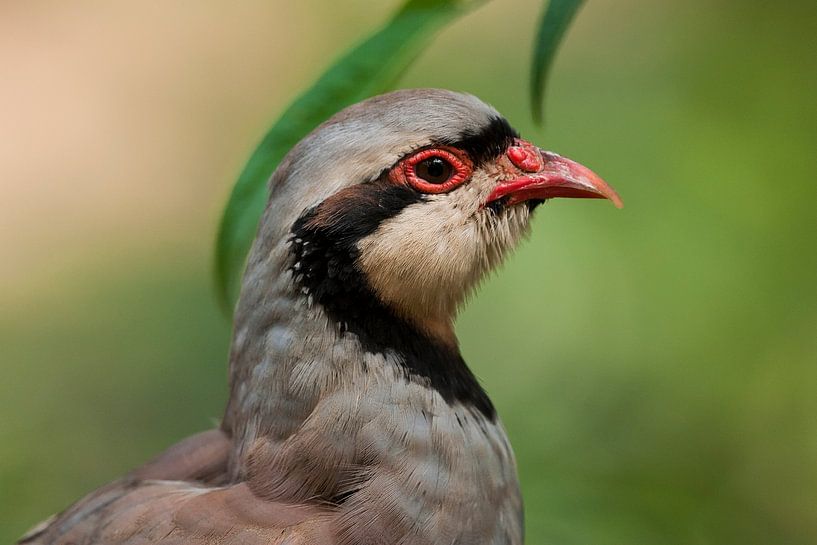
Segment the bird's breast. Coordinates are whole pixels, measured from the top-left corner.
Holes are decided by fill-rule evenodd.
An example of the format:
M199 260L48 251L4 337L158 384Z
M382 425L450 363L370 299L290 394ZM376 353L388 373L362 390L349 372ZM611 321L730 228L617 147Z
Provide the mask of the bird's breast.
M378 380L371 360L358 379L323 396L295 433L281 441L258 431L246 455L247 481L255 493L269 500L305 503L317 500L335 505L341 514L337 517L338 535L361 535L351 542L362 543L379 533L397 538L408 535L425 536L429 543L438 543L441 536L460 536L466 543L519 543L521 510L514 458L502 427L477 411L456 404L450 405L431 389L403 380ZM367 520L364 536L359 523Z

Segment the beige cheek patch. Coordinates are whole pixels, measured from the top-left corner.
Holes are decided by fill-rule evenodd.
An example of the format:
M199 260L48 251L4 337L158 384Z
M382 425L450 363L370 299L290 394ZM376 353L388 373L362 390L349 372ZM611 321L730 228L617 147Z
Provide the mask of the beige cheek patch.
M417 321L450 319L467 289L477 280L481 273L481 254L486 243L477 224L468 213L452 211L451 202L441 199L407 207L397 216L386 221L374 233L358 242L360 253L359 263L371 287L381 299L406 317Z
M368 282L379 298L404 317L428 328L434 323L449 327L459 305L472 291L482 277L501 262L528 230L529 211L525 206L509 208L500 215L491 214L482 208L482 203L496 183L495 166L489 165L475 173L465 185L449 193L431 197L427 201L408 206L397 215L383 222L374 233L360 240L357 245L360 252L358 263Z

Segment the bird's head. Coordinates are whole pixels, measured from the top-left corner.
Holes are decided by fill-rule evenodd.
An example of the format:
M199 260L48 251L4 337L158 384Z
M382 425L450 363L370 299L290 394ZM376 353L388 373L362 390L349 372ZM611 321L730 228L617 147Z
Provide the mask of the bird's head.
M325 307L342 326L354 330L359 321L395 317L443 341L454 341L450 326L457 308L484 275L496 267L526 234L535 206L554 197L607 198L620 207L621 202L615 191L586 167L522 140L500 113L473 96L442 90L419 89L394 92L356 104L324 123L294 148L273 177L270 202L259 236L286 238L290 254L289 269L300 290Z

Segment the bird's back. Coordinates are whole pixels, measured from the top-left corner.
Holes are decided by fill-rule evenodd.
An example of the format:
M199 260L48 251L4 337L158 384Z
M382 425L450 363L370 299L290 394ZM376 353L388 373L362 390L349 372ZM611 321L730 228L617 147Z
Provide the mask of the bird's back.
M96 490L61 513L40 524L20 540L20 545L92 545L96 544L129 545L162 543L168 545L195 544L243 545L266 544L331 543L326 531L332 514L319 508L284 504L262 500L255 495L246 483L225 484L230 439L220 430L212 430L191 437L173 446L154 460L135 470L125 477Z

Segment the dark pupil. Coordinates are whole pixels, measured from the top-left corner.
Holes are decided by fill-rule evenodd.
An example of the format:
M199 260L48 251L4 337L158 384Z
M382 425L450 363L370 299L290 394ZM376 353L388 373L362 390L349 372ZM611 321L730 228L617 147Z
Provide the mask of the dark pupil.
M453 168L448 162L441 158L437 157L432 157L417 164L416 169L417 176L426 181L431 183L438 184L443 183L449 179Z

